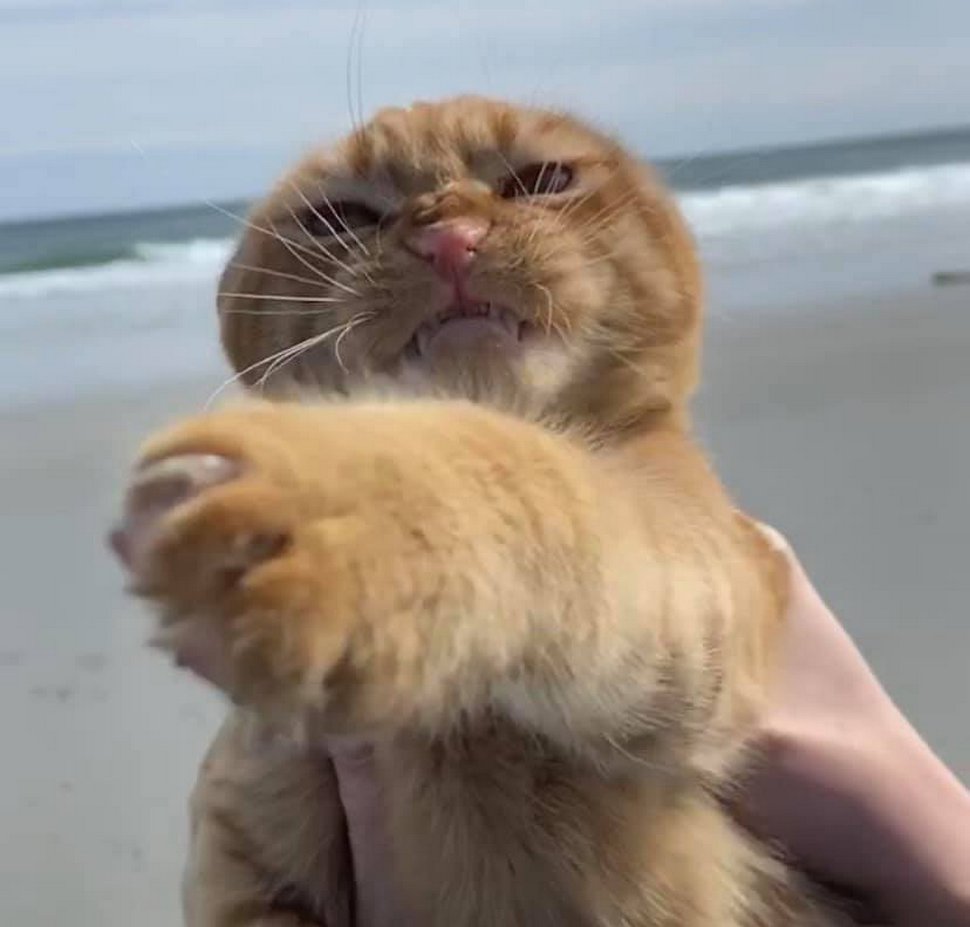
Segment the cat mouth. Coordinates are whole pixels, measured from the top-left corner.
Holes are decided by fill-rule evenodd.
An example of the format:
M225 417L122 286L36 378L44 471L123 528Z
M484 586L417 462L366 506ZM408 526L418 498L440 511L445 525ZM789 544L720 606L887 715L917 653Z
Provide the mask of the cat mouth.
M516 346L521 343L531 326L510 309L492 302L472 302L451 305L418 327L407 346L407 352L412 356L423 358L431 357L440 351L475 347L485 342L498 346Z

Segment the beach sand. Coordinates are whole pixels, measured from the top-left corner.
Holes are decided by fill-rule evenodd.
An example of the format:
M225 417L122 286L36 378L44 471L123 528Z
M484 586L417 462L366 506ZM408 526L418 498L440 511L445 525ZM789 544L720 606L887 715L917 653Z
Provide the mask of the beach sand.
M31 927L70 923L74 927L171 927L179 922L177 891L186 833L185 802L198 762L222 712L219 699L143 646L149 623L142 608L122 594L122 576L103 546L103 536L118 502L123 470L137 442L155 425L199 407L220 377L208 380L0 412L0 556L3 572L0 702L4 727L0 923ZM967 565L970 534L970 287L927 287L873 301L798 307L769 314L714 318L709 331L705 382L699 404L699 429L723 476L745 507L789 535L824 595L842 617L889 689L923 733L965 780L970 780L970 741L965 716L970 700L970 572Z

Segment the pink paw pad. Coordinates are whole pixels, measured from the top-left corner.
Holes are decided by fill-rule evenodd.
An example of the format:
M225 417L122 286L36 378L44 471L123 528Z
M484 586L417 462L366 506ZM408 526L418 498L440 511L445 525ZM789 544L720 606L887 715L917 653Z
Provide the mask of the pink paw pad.
M240 465L232 459L212 454L186 454L166 458L148 463L136 471L126 494L121 520L109 534L109 544L126 568L137 573L144 553L151 544L158 521L174 508L207 489L235 478L240 474Z

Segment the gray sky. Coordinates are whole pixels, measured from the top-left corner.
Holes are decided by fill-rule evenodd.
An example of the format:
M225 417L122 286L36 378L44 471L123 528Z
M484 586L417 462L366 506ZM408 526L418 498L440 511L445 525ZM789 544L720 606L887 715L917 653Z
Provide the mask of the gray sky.
M310 142L340 134L350 123L350 110L469 90L567 106L620 133L644 153L657 156L970 123L970 2L966 0L583 0L499 0L490 4L460 0L0 0L0 219L116 209L252 194L263 189L278 169Z

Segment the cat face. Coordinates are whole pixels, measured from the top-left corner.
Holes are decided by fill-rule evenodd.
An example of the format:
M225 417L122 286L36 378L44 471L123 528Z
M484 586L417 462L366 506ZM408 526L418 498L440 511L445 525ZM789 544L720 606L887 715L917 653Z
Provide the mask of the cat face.
M424 381L447 393L476 397L491 390L508 390L552 408L630 415L679 403L692 385L700 284L693 249L678 213L651 175L614 143L569 117L473 97L384 111L332 148L312 154L284 177L250 217L249 226L221 281L219 303L224 345L245 383L274 391L293 383L319 390L349 392L370 380Z

